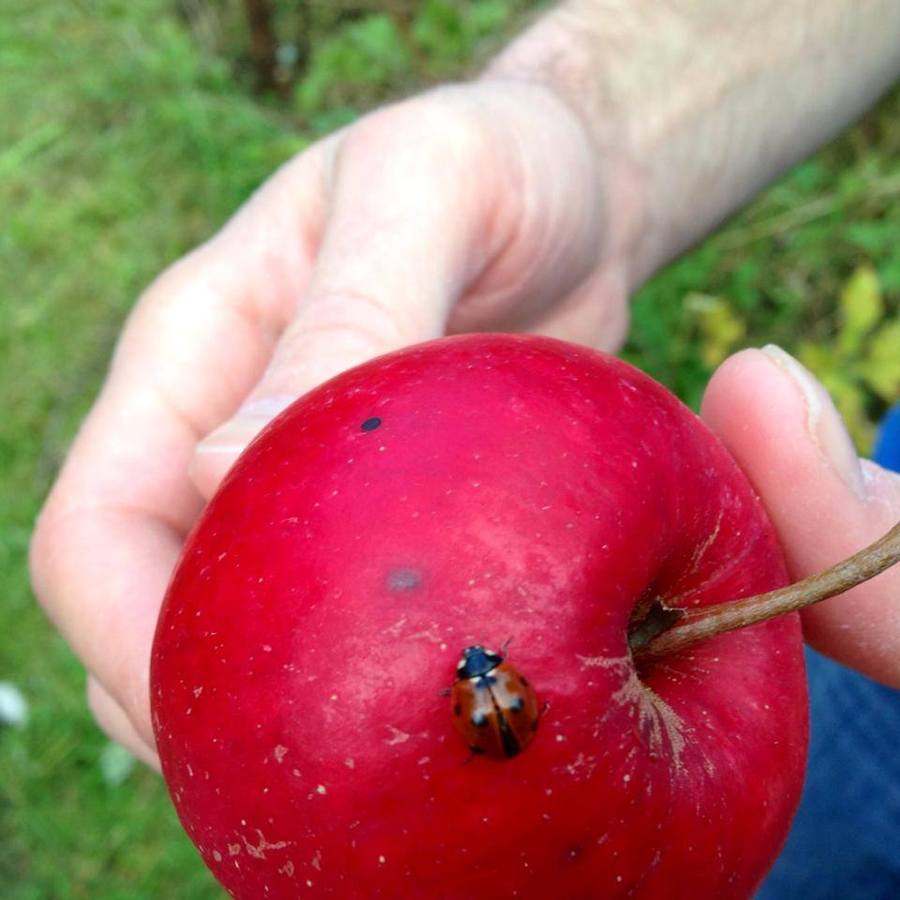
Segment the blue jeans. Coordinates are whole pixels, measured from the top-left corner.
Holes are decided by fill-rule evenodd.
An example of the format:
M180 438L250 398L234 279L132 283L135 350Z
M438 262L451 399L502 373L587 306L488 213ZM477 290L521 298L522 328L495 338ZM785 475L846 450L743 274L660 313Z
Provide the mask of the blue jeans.
M810 691L811 737L807 779L800 806L785 848L757 896L757 900L892 900L900 899L900 692L880 685L811 651L807 651ZM882 466L900 471L900 406L894 408L883 422L874 457Z

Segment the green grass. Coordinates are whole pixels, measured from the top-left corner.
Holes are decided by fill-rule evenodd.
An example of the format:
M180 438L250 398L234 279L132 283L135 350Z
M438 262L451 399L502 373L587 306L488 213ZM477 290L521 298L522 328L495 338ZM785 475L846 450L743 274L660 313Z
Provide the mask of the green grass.
M5 898L198 897L219 895L178 825L158 777L138 770L116 788L103 780L99 763L106 743L85 712L81 668L34 607L26 579L25 556L31 524L67 444L96 391L121 322L139 291L162 267L209 234L275 165L304 144L304 137L275 114L235 91L223 65L199 59L188 35L168 13L168 4L103 2L83 5L21 3L15 14L0 16L0 203L5 219L0 238L0 267L4 273L0 338L0 468L0 597L0 679L16 682L32 706L27 728L0 730L0 895Z
M31 704L25 728L0 728L0 896L13 900L78 897L97 898L213 897L220 895L180 830L158 777L135 768L119 783L102 775L107 744L85 712L81 668L32 603L25 565L29 529L62 455L98 387L118 329L140 289L169 262L210 233L281 160L336 123L353 117L367 104L426 81L461 71L509 30L523 3L476 0L460 5L468 19L437 0L424 4L413 33L432 62L391 56L397 38L383 20L358 22L320 37L307 81L284 107L252 99L208 47L202 50L163 0L28 3L11 0L0 18L0 266L4 274L0 311L0 680L14 681ZM718 357L738 346L775 340L791 349L806 337L829 349L840 344L839 291L860 264L872 264L883 292L883 317L897 317L900 292L900 193L895 162L900 154L900 95L895 93L848 135L795 170L716 236L658 276L636 297L628 356L695 404ZM860 379L849 384L863 418L874 419L886 402Z

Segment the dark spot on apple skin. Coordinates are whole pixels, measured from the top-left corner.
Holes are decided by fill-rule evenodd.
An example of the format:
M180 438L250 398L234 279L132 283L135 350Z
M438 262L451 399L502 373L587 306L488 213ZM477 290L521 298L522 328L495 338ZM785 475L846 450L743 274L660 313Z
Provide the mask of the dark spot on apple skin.
M375 430L382 424L382 420L380 417L374 416L363 421L361 425L361 430L365 432L370 432Z
M416 589L422 583L422 576L419 570L412 568L396 568L389 572L387 578L387 585L389 590L393 592L408 592Z

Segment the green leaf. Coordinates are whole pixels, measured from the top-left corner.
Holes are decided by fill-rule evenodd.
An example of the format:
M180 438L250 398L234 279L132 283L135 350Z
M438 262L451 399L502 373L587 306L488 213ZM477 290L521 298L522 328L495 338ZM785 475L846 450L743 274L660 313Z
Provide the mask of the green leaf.
M876 258L886 255L896 242L896 235L891 223L878 219L869 221L855 222L847 224L845 231L846 237L849 242L863 250L866 254Z
M888 256L879 264L878 271L881 285L884 291L888 293L900 293L900 255Z
M412 28L414 39L424 52L436 60L443 61L461 56L465 52L466 46L465 24L462 10L445 0L425 0L418 9Z
M322 109L310 115L309 124L311 131L317 136L324 136L350 124L361 115L361 111L355 107L349 106L334 105Z
M786 180L794 187L807 191L822 190L828 187L833 175L820 159L812 159L797 165L792 171Z
M502 0L482 0L480 2L473 4L469 17L469 24L472 31L480 37L497 31L510 19L511 9L509 3Z
M874 328L883 314L883 306L880 282L875 270L870 264L863 264L856 269L845 284L840 295L840 307L842 318L842 324L837 338L838 348L846 356L854 355L858 352L865 336Z
M361 91L384 90L410 68L409 53L389 16L380 13L368 15L340 29L316 47L306 75L295 87L294 98L298 110L307 116L319 113L328 106L352 106L347 101L348 95Z

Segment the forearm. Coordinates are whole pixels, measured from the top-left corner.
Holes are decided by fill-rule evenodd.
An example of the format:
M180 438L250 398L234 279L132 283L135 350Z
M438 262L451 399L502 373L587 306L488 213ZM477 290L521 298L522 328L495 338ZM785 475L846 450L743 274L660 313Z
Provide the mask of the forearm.
M618 200L629 207L621 217L629 231L627 269L632 287L704 234L787 167L830 138L868 107L900 75L900 4L895 0L743 0L739 5L708 0L569 0L546 15L509 47L489 68L484 76L542 82L570 106L584 124L599 153L627 174L636 196ZM616 234L616 208L609 211L612 241L624 242Z

